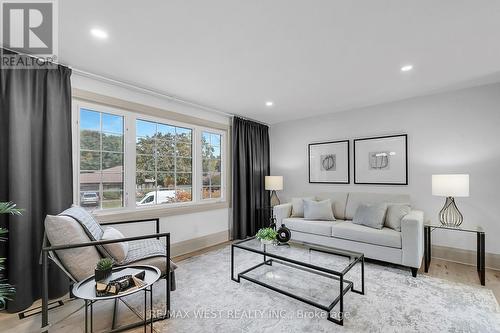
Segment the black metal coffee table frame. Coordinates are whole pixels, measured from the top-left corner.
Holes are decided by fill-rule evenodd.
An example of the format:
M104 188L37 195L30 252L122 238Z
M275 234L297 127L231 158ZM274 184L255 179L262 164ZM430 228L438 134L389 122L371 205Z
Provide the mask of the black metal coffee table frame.
M233 243L231 247L231 279L239 284L241 278L257 284L320 309L328 313L327 319L339 325L343 325L344 315L344 295L349 291L364 295L364 254L332 248L324 248L305 243L297 243L305 247L310 251L314 251L356 259L350 262L348 266L341 271L337 271L303 262L267 252L265 246L263 251L243 246L242 244L256 238L252 237L244 240ZM247 273L264 265L272 265L275 262L294 268L302 270L339 281L339 294L330 305L326 306L270 285L246 275ZM263 255L264 261L245 270L237 274L236 279L234 276L234 249L237 248L259 254ZM345 275L359 262L361 265L361 290L355 289L352 281L345 279ZM330 312L339 303L339 319L332 317ZM268 256L275 259L267 259Z

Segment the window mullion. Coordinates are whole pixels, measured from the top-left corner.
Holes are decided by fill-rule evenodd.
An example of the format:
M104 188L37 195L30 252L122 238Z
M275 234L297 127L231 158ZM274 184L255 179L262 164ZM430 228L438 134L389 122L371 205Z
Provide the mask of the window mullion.
M125 143L124 151L125 155L124 164L124 189L126 193L126 207L132 209L136 208L135 188L136 190L136 155L135 122L135 116L131 115L125 115L125 124L124 145Z

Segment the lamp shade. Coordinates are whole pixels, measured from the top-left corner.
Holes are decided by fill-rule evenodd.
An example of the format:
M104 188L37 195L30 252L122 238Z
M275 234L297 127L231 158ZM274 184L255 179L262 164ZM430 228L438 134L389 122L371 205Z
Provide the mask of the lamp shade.
M432 175L432 195L436 196L455 197L469 197L469 174L443 174L441 175Z
M268 190L283 190L283 177L281 176L265 176L265 189Z

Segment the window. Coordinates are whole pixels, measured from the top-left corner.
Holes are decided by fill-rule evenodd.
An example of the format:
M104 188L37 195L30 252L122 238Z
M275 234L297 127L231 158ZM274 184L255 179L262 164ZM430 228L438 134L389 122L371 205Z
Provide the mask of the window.
M136 198L138 206L179 202L192 201L192 129L177 127L150 121L136 120Z
M98 208L116 208L123 207L124 200L123 199L124 172L123 165L124 158L123 135L123 117L115 115L85 109L81 109L80 114L80 126L79 187L80 205L91 210Z
M222 163L221 158L221 146L222 138L221 134L214 133L203 131L201 140L202 148L202 199L219 198L221 197L221 167Z
M108 209L117 210L124 209L131 210L162 206L183 205L224 200L224 162L225 131L143 115L111 107L92 104L79 101L75 102L74 119L78 119L74 127L75 202L91 211Z

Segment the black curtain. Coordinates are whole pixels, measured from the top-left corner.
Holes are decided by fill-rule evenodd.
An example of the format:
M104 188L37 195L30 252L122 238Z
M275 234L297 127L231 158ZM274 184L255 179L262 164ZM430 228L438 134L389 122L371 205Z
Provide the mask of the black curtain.
M25 210L22 216L12 216L0 215L0 225L9 228L8 243L0 243L0 257L7 257L7 267L6 274L8 281L16 287L16 293L13 300L8 302L7 307L8 312L16 312L25 309L41 296L41 267L39 263L44 231L44 219L47 214L57 214L71 205L73 193L72 181L71 90L70 76L72 72L69 68L55 64L45 65L30 62L30 67L25 69L1 67L0 88L0 201L12 201ZM49 273L49 297L59 297L68 291L68 280L57 267L51 267Z
M242 239L250 236L254 236L259 229L268 225L269 210L264 208L269 207L269 195L264 188L264 184L265 176L269 176L270 168L269 137L268 126L247 120L235 117L233 121L233 128L232 137L233 147L232 152L233 180L232 199L233 206L232 233L233 239Z

